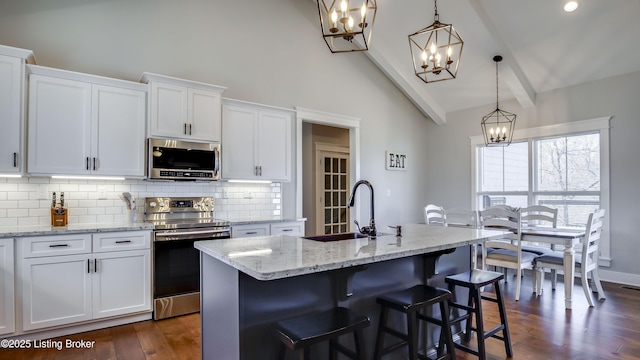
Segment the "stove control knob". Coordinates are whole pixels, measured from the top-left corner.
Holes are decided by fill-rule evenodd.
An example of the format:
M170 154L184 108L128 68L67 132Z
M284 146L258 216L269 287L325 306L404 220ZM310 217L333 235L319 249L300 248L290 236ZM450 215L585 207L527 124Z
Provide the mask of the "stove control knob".
M211 206L211 202L207 200L206 202L205 200L205 205L206 207L210 207Z
M149 207L151 208L155 208L157 205L157 203L153 201L149 203Z
M203 203L200 201L196 203L195 202L194 208L197 208L202 207Z

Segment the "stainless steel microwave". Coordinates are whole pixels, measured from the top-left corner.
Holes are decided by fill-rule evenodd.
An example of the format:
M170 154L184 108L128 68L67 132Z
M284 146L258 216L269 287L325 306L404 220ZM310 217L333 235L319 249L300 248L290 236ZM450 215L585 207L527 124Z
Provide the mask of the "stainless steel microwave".
M218 180L220 177L220 143L205 143L168 139L149 138L148 141L148 179L154 179L177 180L198 180L203 181Z

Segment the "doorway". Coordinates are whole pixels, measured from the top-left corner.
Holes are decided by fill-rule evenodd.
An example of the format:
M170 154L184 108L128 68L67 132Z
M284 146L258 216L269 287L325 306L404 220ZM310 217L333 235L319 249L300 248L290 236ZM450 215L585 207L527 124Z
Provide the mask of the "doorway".
M350 231L350 223L352 219L357 219L358 205L351 208L346 207L350 189L359 176L359 135L360 119L352 117L313 110L300 108L296 108L297 113L296 140L296 153L300 155L297 159L296 180L296 216L306 218L305 235L321 235L328 231L324 226L330 226L331 233L337 232ZM325 188L323 172L322 182L318 180L317 169L324 171L325 157L331 158L331 170L327 175L331 176L331 183L326 187L331 194L329 206L330 216L324 207L327 198L324 193ZM344 174L340 173L340 159L346 159L343 164L346 168ZM338 173L333 173L333 162L336 158ZM316 149L325 154L316 156ZM337 181L333 182L333 175L338 176ZM325 216L330 218L331 222L325 222ZM316 193L319 191L323 192L321 196ZM334 203L334 196L338 197ZM319 165L322 158L322 167Z

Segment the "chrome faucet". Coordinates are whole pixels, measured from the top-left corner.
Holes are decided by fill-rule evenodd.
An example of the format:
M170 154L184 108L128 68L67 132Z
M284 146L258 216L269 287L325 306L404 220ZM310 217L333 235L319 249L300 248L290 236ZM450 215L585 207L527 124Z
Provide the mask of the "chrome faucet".
M371 183L366 180L360 180L353 186L351 194L348 203L348 207L353 207L355 199L355 194L358 187L363 184L369 187L370 193L370 221L369 226L360 227L357 221L353 221L358 227L359 232L367 235L372 238L376 238L377 233L375 224L374 215L374 191Z

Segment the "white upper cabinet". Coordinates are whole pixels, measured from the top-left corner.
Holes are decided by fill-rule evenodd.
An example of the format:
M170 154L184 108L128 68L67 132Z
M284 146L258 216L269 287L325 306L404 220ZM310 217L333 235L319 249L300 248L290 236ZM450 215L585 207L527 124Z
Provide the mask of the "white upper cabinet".
M35 175L87 175L120 176L135 178L144 178L146 99L146 86L136 83L35 66L28 66L29 76L28 173Z
M22 175L24 171L24 162L25 156L24 125L25 103L24 99L25 89L24 83L26 62L34 62L32 51L20 49L0 45L0 127L3 131L0 131L0 175Z
M149 136L154 137L162 137L215 142L221 142L221 96L226 88L208 84L149 73L144 73L140 82L149 83L150 100L149 105Z
M291 110L272 107L228 99L224 99L223 103L222 128L222 176L226 179L257 180L290 181L291 177L292 118L293 114Z

